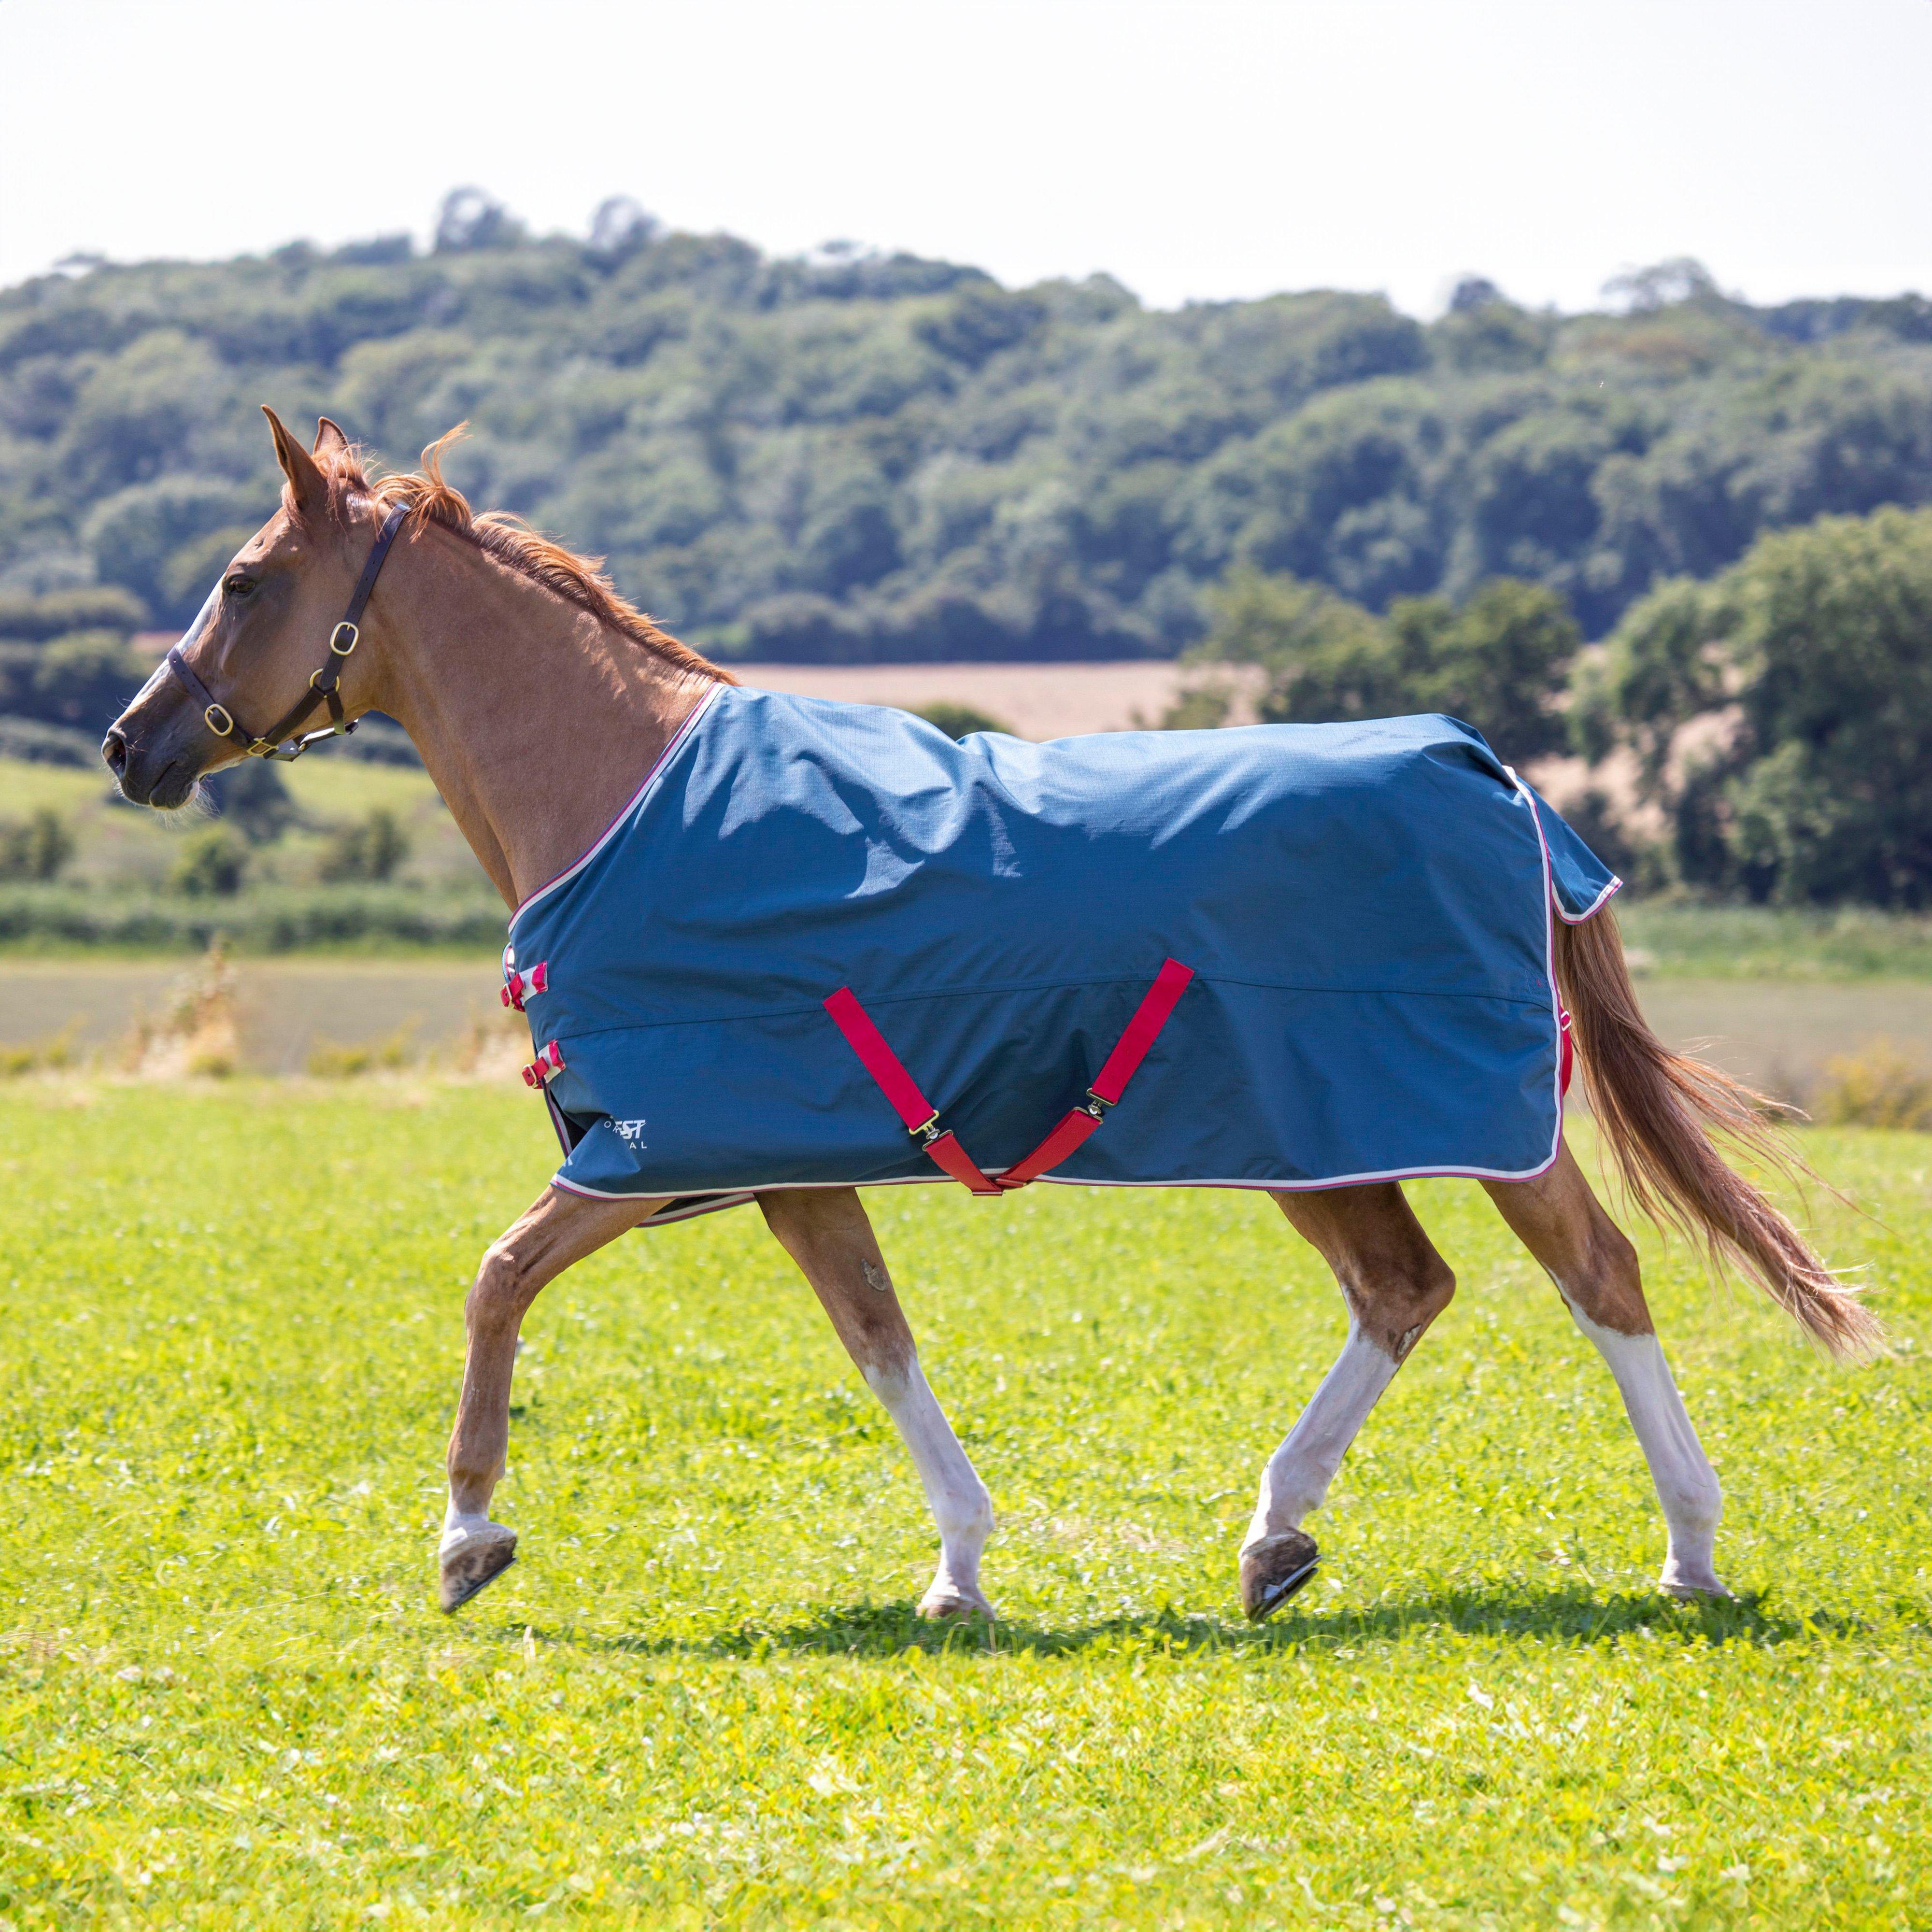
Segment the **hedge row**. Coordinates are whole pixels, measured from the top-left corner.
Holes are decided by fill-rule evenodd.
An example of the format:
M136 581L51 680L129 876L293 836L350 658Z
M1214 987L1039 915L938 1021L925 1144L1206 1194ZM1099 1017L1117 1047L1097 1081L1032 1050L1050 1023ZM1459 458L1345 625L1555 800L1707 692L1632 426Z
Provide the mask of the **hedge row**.
M97 946L159 950L198 950L219 937L241 952L273 954L339 946L384 945L497 950L503 944L506 914L500 902L472 895L433 896L405 886L367 885L265 889L224 898L195 898L152 893L110 892L66 884L0 886L0 944Z

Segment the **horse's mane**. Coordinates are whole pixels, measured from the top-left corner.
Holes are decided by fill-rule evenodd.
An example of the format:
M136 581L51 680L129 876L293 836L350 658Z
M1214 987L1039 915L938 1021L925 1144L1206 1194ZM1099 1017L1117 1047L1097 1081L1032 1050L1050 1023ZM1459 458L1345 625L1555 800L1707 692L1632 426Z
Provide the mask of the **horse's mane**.
M474 515L466 498L442 478L440 461L443 450L465 432L460 424L422 451L421 472L368 478L356 446L345 444L318 452L314 458L328 484L332 513L344 517L356 498L371 500L383 511L404 504L410 512L404 532L434 522L509 568L599 618L679 670L731 684L735 677L660 628L619 592L603 569L603 560L578 554L530 529L519 518L501 512Z

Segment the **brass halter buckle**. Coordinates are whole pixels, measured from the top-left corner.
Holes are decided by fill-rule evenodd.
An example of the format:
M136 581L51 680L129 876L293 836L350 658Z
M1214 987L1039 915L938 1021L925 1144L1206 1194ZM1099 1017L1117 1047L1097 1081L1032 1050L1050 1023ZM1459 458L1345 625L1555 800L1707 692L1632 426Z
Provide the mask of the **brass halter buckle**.
M204 719L209 729L218 736L228 736L234 733L236 728L232 716L218 702L209 704L204 711ZM220 722L217 722L218 714Z
M345 620L338 624L332 632L328 641L328 650L336 656L346 657L353 652L359 639L359 626L355 622ZM346 634L346 641L340 641Z

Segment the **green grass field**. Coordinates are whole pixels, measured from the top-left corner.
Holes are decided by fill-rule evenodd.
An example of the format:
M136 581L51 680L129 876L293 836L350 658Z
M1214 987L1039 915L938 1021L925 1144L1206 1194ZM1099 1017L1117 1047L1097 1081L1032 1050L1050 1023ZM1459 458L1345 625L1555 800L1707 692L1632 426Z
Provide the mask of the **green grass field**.
M523 1562L454 1622L432 1607L441 1454L460 1366L461 1296L480 1247L544 1181L552 1150L527 1098L462 1088L260 1086L215 1093L20 1085L0 1099L4 1358L0 1426L0 1925L278 1928L488 1924L1903 1928L1932 1923L1932 1534L1929 1144L1922 1136L1811 1136L1810 1154L1874 1218L1834 1208L1824 1226L1834 1258L1865 1264L1902 1348L1874 1370L1828 1368L1764 1306L1648 1250L1658 1318L1729 1497L1720 1558L1736 1604L1682 1607L1652 1593L1662 1528L1610 1381L1475 1189L1441 1183L1414 1192L1462 1282L1459 1298L1372 1419L1316 1528L1328 1558L1318 1583L1263 1632L1238 1618L1233 1557L1258 1468L1340 1341L1338 1298L1263 1198L1041 1189L993 1206L936 1187L872 1197L930 1370L1002 1512L988 1580L1006 1619L993 1634L914 1624L933 1543L909 1465L753 1211L626 1240L553 1286L531 1316L500 1516L523 1532Z

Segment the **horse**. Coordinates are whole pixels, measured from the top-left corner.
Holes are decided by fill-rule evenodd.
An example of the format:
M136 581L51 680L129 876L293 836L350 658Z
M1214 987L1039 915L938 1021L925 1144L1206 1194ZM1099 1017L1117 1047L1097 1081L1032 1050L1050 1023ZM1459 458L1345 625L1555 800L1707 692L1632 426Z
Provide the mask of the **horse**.
M308 451L264 406L284 484L279 506L224 570L195 624L106 733L103 756L128 800L168 812L187 804L206 776L250 756L288 758L374 710L399 721L489 878L513 909L580 860L696 712L735 679L623 600L601 568L501 514L475 514L440 469L446 436L424 450L419 472L372 478L344 431L326 417ZM1608 907L1552 926L1553 964L1588 1104L1608 1152L1636 1207L1754 1280L1833 1357L1858 1359L1882 1348L1879 1323L1763 1193L1719 1156L1714 1134L1762 1162L1781 1160L1758 1097L1716 1069L1666 1050L1643 1019ZM1342 1350L1264 1466L1237 1563L1239 1602L1256 1622L1279 1610L1312 1575L1320 1551L1305 1527L1372 1406L1452 1300L1455 1280L1394 1179L1270 1192L1284 1217L1332 1270L1348 1316ZM1634 1246L1601 1205L1563 1137L1558 1102L1553 1156L1540 1173L1482 1184L1610 1370L1650 1470L1666 1530L1660 1589L1684 1598L1729 1595L1714 1566L1722 1496L1654 1330ZM917 1347L856 1186L763 1189L756 1203L911 1455L938 1531L939 1558L916 1612L928 1620L994 1616L980 1570L994 1519L990 1497L922 1371ZM500 1576L515 1558L517 1532L489 1514L506 1462L512 1366L522 1319L543 1288L575 1262L664 1210L668 1198L598 1197L552 1184L484 1252L464 1305L468 1349L447 1459L448 1504L438 1547L440 1606L452 1612ZM327 727L288 737L326 706ZM240 721L278 718L259 734Z

